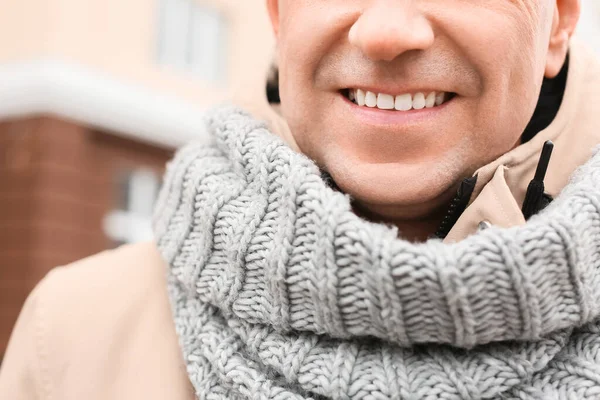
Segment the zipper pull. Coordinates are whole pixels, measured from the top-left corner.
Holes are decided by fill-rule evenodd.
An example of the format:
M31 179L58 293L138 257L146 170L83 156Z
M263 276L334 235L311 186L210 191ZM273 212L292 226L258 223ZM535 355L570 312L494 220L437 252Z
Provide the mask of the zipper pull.
M522 212L526 220L543 208L542 203L545 188L544 181L554 146L552 141L548 140L544 144L542 151L536 170L535 176L528 186L525 198L523 203Z

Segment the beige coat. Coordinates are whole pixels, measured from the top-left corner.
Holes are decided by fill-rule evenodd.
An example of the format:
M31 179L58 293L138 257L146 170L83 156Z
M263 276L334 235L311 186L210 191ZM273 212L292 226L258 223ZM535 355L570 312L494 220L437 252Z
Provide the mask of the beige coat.
M0 373L0 399L121 400L142 399L192 400L194 396L177 342L167 297L165 277L166 267L152 242L112 250L52 271L29 296L14 330ZM476 231L479 223L484 220L498 226L511 226L524 223L520 208L528 183L533 176L543 142L551 138L556 145L546 179L547 192L556 196L575 169L589 158L593 147L600 143L600 65L585 49L573 43L567 87L563 104L552 125L528 142L481 169L472 202L450 233L448 241L458 240Z

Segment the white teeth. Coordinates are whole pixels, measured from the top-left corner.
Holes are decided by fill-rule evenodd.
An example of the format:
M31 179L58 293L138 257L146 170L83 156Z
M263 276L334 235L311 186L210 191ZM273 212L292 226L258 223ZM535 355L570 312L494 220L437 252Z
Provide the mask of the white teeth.
M359 106L365 106L365 93L363 90L359 89L358 89L356 93L356 97L357 103Z
M437 92L430 92L426 96L423 92L419 92L413 95L409 94L404 94L395 96L382 93L377 94L373 92L356 89L349 91L348 98L360 106L364 106L386 110L408 111L413 110L421 110L425 108L431 108L442 105L446 101L447 97L445 92L435 93Z
M438 106L444 103L445 99L445 93L443 92L438 94L437 94L435 98L435 105Z
M425 97L423 93L416 93L414 97L413 98L413 107L415 110L419 110L424 108L426 103L425 101Z
M368 91L367 91L365 95L365 105L372 108L377 106L377 96L375 93Z
M402 95L396 96L395 101L395 109L399 111L408 111L412 109L412 98L411 94L406 94Z
M432 92L426 97L425 102L425 107L427 108L431 108L435 106L436 94L435 92Z
M390 110L394 109L394 103L395 101L393 96L386 94L379 94L377 97L377 107L380 109L386 110Z

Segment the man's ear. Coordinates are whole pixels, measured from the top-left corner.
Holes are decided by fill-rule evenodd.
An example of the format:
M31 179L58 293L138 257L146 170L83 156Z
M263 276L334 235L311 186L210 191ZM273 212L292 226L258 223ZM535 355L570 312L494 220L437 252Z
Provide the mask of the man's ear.
M561 69L565 61L568 50L570 39L574 32L580 16L581 8L580 0L555 0L553 20L545 71L546 78L553 78L557 76Z
M279 0L266 0L267 9L268 11L272 26L275 36L277 37L279 29Z

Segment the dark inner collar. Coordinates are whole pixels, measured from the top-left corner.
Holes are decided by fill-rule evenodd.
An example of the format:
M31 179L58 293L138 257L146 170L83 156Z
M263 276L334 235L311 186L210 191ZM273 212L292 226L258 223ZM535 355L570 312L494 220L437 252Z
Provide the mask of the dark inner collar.
M559 74L553 79L544 78L536 108L533 115L522 136L522 143L525 143L532 139L536 134L545 129L550 125L556 116L562 103L566 86L569 66L569 55L567 58Z

